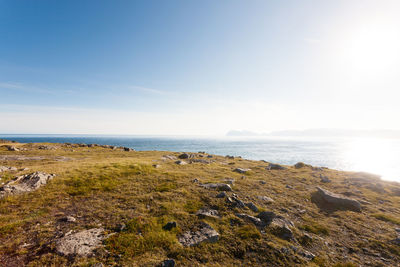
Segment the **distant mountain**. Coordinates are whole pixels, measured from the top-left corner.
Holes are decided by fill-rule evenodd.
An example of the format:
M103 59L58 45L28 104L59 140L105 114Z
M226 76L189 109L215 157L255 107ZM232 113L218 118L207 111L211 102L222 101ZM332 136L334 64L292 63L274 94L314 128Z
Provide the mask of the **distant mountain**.
M367 137L390 138L400 138L400 130L360 130L338 129L308 129L304 130L291 130L277 131L273 131L269 133L258 133L250 131L244 130L232 130L225 135L230 136L283 136L306 137Z

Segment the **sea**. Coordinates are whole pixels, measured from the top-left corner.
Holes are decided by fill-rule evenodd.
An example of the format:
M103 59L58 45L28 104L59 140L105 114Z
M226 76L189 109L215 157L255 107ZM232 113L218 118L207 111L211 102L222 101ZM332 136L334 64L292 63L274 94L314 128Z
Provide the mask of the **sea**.
M362 171L377 174L384 180L400 182L400 138L368 138L342 137L338 138L328 137L283 137L279 136L247 137L235 137L219 136L215 137L195 136L128 136L94 135L0 135L0 139L7 139L25 143L39 142L101 144L129 147L139 151L167 151L196 152L203 151L210 154L240 156L247 159L260 160L281 164L292 165L298 162L302 162L316 166L326 167L339 170L354 171Z

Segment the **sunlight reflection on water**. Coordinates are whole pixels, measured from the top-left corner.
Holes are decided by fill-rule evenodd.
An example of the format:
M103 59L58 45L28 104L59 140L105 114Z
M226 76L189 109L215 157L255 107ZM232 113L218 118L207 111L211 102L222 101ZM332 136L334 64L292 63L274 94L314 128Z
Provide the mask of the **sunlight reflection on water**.
M345 168L356 171L363 171L381 175L384 180L399 181L400 175L399 167L400 165L400 148L398 140L388 139L374 139L360 138L350 142L343 148L343 161L350 165Z

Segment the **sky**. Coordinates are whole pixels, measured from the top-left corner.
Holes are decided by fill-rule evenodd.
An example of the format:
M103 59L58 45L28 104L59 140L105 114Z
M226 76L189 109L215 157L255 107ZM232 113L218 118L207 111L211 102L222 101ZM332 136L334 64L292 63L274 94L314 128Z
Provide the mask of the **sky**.
M78 0L60 1L0 0L0 134L134 134L173 135L222 135L232 129L262 132L319 128L361 129L400 129L400 1L379 1L359 0L325 1L310 0L298 1L240 1L236 0L204 1L154 1L124 1Z

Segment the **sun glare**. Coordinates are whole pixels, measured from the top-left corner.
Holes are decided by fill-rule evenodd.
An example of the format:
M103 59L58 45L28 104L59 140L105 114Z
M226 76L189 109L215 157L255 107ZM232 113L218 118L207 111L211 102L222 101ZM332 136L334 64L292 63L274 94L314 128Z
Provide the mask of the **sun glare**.
M398 171L398 159L400 155L400 150L396 150L392 142L398 142L398 140L388 139L379 139L361 138L351 142L344 149L344 161L349 163L348 168L355 171L363 171L375 174L381 175L383 180L400 181L400 174Z

